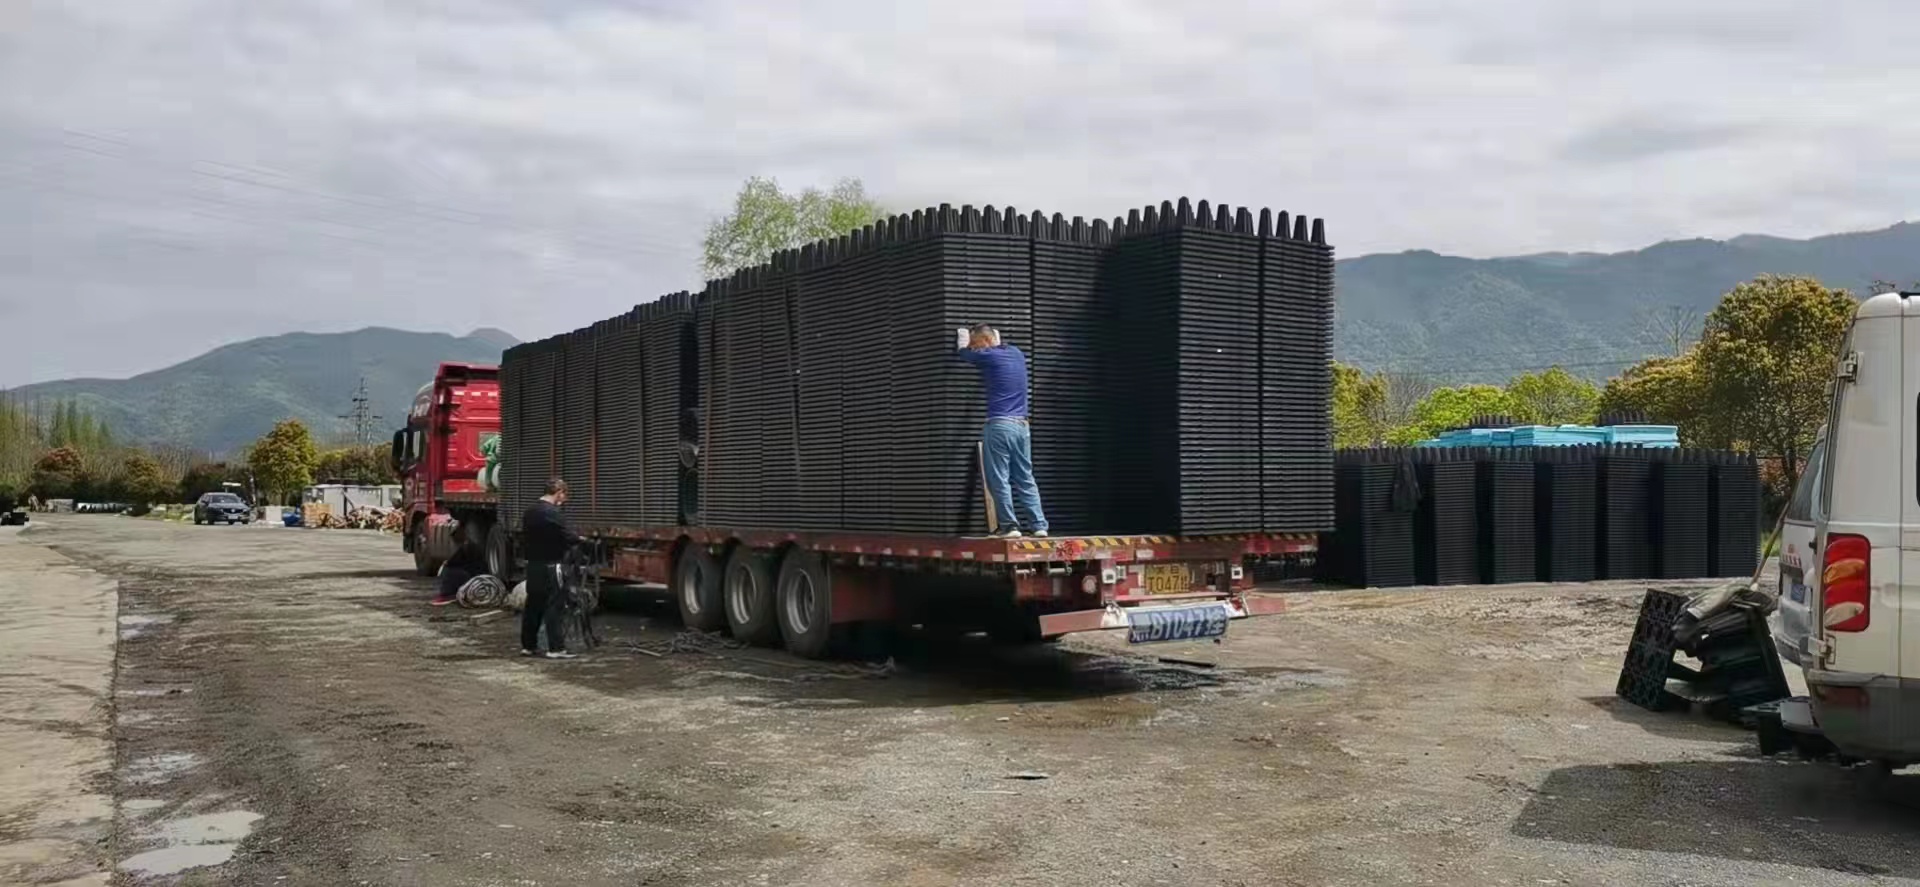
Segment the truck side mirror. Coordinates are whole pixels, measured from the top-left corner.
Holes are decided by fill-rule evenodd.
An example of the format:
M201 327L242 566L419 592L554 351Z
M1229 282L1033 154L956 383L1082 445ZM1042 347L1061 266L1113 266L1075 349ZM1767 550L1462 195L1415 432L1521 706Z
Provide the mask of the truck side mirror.
M403 472L404 454L407 432L404 428L393 433L390 448L390 464L396 475Z

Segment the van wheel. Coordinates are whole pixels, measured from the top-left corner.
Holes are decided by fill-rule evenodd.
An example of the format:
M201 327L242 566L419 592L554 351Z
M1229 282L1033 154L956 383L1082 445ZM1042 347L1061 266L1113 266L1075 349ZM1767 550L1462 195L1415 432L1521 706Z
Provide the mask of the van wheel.
M726 562L723 581L726 620L734 638L742 642L764 646L776 645L781 638L770 558L743 545L736 548Z
M714 557L703 548L695 545L688 545L681 553L675 564L673 593L683 622L687 628L710 632L726 628L725 606L722 597L719 565Z
M830 570L816 553L797 548L788 552L783 560L776 585L780 626L787 650L797 656L812 659L826 658L832 647L831 594Z

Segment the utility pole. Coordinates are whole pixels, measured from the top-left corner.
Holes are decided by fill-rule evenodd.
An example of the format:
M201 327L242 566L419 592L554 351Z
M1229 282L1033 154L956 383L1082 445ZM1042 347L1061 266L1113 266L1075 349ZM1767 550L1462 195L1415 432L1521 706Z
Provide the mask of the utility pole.
M351 423L354 440L360 446L368 446L375 442L377 423L385 417L372 414L364 377L362 377L357 390L352 400L353 405L349 413L338 417Z

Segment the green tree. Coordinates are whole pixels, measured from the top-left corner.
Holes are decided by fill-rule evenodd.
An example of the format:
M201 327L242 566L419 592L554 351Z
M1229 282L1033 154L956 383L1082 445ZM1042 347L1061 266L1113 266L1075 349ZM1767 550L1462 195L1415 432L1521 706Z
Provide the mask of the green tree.
M43 499L74 497L84 492L82 488L87 480L87 467L84 459L78 450L70 446L61 446L48 451L34 465L31 484L33 492Z
M263 490L284 504L294 501L301 491L313 483L313 473L318 460L318 454L309 430L299 420L287 419L280 422L250 448L248 460L255 478Z
M1490 385L1466 385L1436 389L1414 407L1410 423L1393 430L1389 442L1401 445L1407 445L1435 436L1446 429L1469 426L1476 417L1492 414L1513 414L1513 402L1502 388Z
M1764 456L1780 458L1785 488L1791 489L1828 405L1836 349L1857 304L1847 291L1827 288L1814 279L1768 275L1733 288L1707 317L1694 356L1702 381L1703 417L1713 436L1751 448Z
M319 454L314 473L316 480L323 483L338 483L368 485L396 483L397 479L388 460L388 448L385 444L364 447L356 446L328 450Z
M1355 367L1335 362L1333 368L1332 411L1334 445L1339 448L1349 448L1379 445L1385 442L1391 430L1387 416L1389 399L1389 383L1385 376L1368 374Z
M1677 426L1682 442L1689 446L1726 448L1731 442L1717 434L1717 429L1702 421L1703 407L1703 381L1693 354L1689 351L1678 357L1654 357L1637 364L1606 383L1598 398L1597 411L1601 413L1639 412L1645 414L1651 423Z
M1505 386L1514 419L1527 424L1553 425L1591 423L1596 417L1599 391L1593 383L1573 375L1556 366L1540 372L1517 375Z
M204 493L224 491L223 482L245 484L248 479L248 472L245 465L216 462L202 462L188 467L180 479L178 493L180 502L194 502Z
M796 248L810 242L841 235L885 217L886 209L867 195L860 179L842 179L826 191L810 187L794 195L783 191L775 178L749 177L737 194L732 212L710 223L703 241L703 270L708 278L717 278L767 262L779 250Z
M118 480L119 486L129 504L143 506L162 501L170 497L173 487L164 477L159 462L146 454L135 452L125 457Z

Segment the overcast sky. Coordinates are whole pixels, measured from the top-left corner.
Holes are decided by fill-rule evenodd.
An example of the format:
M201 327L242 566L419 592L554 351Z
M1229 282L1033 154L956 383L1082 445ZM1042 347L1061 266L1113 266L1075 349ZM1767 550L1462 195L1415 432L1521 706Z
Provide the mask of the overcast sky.
M1420 248L1478 256L1553 250L1630 249L1670 237L1824 233L1920 219L1920 8L1910 0L1608 0L1380 0L1344 3L984 0L950 3L864 0L140 0L132 2L0 2L0 387L77 375L129 376L250 336L380 325L459 332L494 325L526 339L586 324L667 291L696 286L699 229L752 173L796 186L856 175L894 207L971 202L1103 217L1179 195L1322 215L1342 256Z

